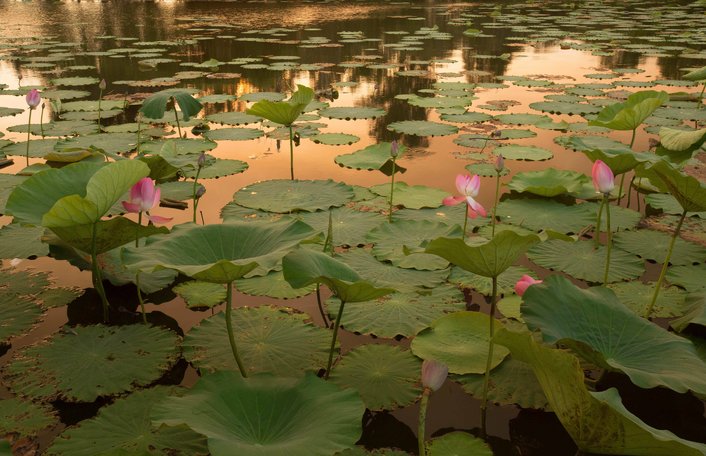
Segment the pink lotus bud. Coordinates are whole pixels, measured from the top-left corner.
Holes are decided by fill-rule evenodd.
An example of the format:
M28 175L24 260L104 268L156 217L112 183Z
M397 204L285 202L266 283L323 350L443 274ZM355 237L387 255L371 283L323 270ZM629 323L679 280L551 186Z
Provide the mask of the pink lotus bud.
M542 283L542 280L536 280L528 275L523 275L519 281L515 285L514 289L517 295L522 296L530 285Z
M446 379L448 374L448 367L445 365L435 360L427 359L422 363L422 383L424 387L436 391L442 386Z
M399 146L396 140L393 140L391 144L391 151L390 153L393 158L395 158L398 156L399 152Z
M106 89L107 85L105 79L101 79L100 83L99 84L99 89L102 91Z
M36 89L31 89L26 95L26 101L30 109L34 109L39 105L41 101L41 97L39 91Z
M504 162L504 157L500 154L499 154L496 159L495 164L495 171L499 173L503 171L505 167Z
M605 194L609 194L614 188L614 175L610 167L600 160L596 160L593 165L592 170L592 174L593 184L596 191Z

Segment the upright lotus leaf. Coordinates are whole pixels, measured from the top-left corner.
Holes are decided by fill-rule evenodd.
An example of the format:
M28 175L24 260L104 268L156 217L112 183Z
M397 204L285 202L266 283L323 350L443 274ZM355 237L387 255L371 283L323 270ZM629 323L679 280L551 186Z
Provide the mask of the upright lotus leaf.
M288 126L292 125L302 113L306 107L314 99L314 91L310 88L302 85L298 85L298 90L294 92L289 100L275 102L265 99L258 101L250 108L246 110L247 114L261 117L281 125Z
M593 149L582 152L592 161L601 160L608 165L615 175L623 174L635 168L643 163L649 162L653 162L660 159L653 154L634 152L629 150L625 151L621 150L609 150Z
M700 360L692 343L686 339L673 334L636 315L620 302L611 290L601 287L581 289L562 276L551 276L542 283L529 287L523 296L522 316L530 329L541 330L544 341L548 343L560 343L571 348L590 361L606 368L624 372L637 385L643 388L664 386L679 392L693 391L706 394L706 364Z
M393 172L391 152L391 143L387 142L381 142L349 154L339 155L333 160L340 166L352 169L379 170L389 177ZM404 173L407 169L395 164L394 168L394 172ZM399 144L398 156L402 156L408 147Z
M682 151L690 148L694 146L700 147L706 140L706 128L694 130L685 130L662 127L659 132L660 142L667 149L675 151Z
M271 271L286 252L300 242L318 234L308 225L299 221L284 221L264 224L242 222L201 226L190 224L176 226L169 236L163 236L153 240L140 248L128 248L123 253L123 260L128 267L139 270L174 269L197 280L216 283L228 283L240 278L259 266Z
M152 416L153 422L174 425L185 424L208 439L208 448L212 456L270 456L276 454L292 456L328 456L352 447L361 435L361 420L365 407L357 393L350 389L341 391L334 383L324 381L310 372L300 378L276 377L265 374L244 378L231 371L221 371L201 378L197 384L182 397L171 397L155 407Z
M317 283L322 283L329 287L338 298L348 303L353 302L368 301L395 292L393 288L376 287L370 283L362 280L358 273L342 262L322 252L301 248L288 253L282 260L282 265L285 280L294 288L298 288Z
M535 342L530 333L515 333L502 328L495 336L495 342L505 346L511 351L513 358L523 361L531 365L552 409L580 450L591 453L625 455L658 456L669 454L688 456L703 456L706 452L706 445L684 440L668 431L653 428L625 409L620 399L618 391L612 388L600 393L589 392L584 383L584 373L579 360L568 352L548 347ZM528 293L536 286L528 288Z
M659 92L650 90L635 93L629 96L625 102L612 104L606 107L599 113L595 120L590 121L588 125L605 127L614 130L636 130L656 109L669 100L669 95L663 91Z
M660 161L645 170L644 174L651 178L652 182L668 190L679 203L684 211L691 212L695 212L706 211L706 186L696 178L687 175L681 172L666 161ZM656 179L652 179L652 176L656 176Z
M144 101L140 111L146 117L150 119L161 119L165 114L166 107L170 100L174 99L179 106L185 121L187 121L193 116L197 114L202 109L202 105L198 100L193 97L189 91L182 89L168 89L154 93Z
M681 78L691 81L706 81L706 66L703 67L698 69L696 69L682 76L684 77Z
M512 231L500 231L491 241L475 246L470 246L459 238L438 238L430 242L425 249L426 253L435 254L468 271L486 277L497 277L517 261L519 257L529 248L540 241L539 237L535 235L522 236Z
M51 228L59 228L80 225L88 225L98 222L130 189L140 179L149 175L149 167L140 160L122 160L108 164L95 172L87 182L85 190L85 197L75 194L66 196L58 200L42 218L42 225Z
M91 178L104 164L100 163L77 163L60 168L51 169L35 174L16 187L9 197L6 206L6 214L15 216L15 221L26 224L41 225L43 216L62 198L70 195L85 196L88 182Z
M96 222L78 225L54 226L50 228L59 238L73 247L83 251L89 253L95 248L95 254L101 254L129 243L134 243L136 238L139 239L157 234L170 232L166 227L159 227L152 224L148 225L140 225L133 221L123 217L115 217L104 220L100 220Z

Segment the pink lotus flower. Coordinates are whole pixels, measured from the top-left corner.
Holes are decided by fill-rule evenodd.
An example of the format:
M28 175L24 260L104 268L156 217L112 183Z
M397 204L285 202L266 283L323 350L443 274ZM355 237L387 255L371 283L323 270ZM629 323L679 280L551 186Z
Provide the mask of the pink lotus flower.
M31 89L26 95L26 101L28 105L31 110L35 109L40 103L41 101L41 97L39 91L36 89Z
M478 195L480 184L480 177L477 175L472 176L468 175L458 175L456 179L456 187L461 195L444 198L443 204L447 206L456 205L465 201L468 205L468 217L475 218L479 215L486 216L486 211L481 204L474 199Z
M519 281L515 285L514 289L517 295L522 296L530 285L542 283L542 280L536 280L528 275L523 275Z
M431 359L426 359L422 365L422 383L424 387L436 391L442 386L446 379L448 374L448 367L442 363Z
M129 201L122 201L123 207L130 213L140 213L145 212L149 220L154 224L170 222L172 218L150 215L149 211L160 203L161 190L155 187L155 182L151 178L145 177L139 181L131 188Z
M592 170L592 174L593 184L596 191L605 194L609 194L614 188L614 175L610 167L600 160L596 160L593 165Z

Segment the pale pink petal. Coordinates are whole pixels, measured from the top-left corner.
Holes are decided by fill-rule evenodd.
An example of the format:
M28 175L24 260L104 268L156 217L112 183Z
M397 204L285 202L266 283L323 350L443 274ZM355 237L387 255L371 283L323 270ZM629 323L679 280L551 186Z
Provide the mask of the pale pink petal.
M478 175L474 175L470 180L467 188L467 192L465 193L467 196L476 197L478 194L480 187L480 178Z
M140 204L132 202L124 201L122 201L122 205L126 210L127 211L131 213L137 213L141 212L141 209Z
M445 206L451 206L459 204L465 201L465 198L462 196L450 196L445 198L444 198L442 202Z
M514 288L517 295L522 296L530 285L542 283L542 280L536 280L528 275L523 275L519 281L516 284Z
M484 217L487 215L486 211L482 205L469 196L466 200L470 208L471 209L479 214ZM469 213L470 215L470 210Z
M594 187L598 192L606 194L610 193L614 188L614 175L610 167L600 160L596 160L593 165L592 170L592 178Z
M460 193L464 195L466 194L466 189L470 181L470 176L466 175L463 175L459 174L456 178L456 187L459 193Z
M155 224L162 224L170 222L173 218L171 217L165 217L154 215L150 215L148 214L147 216L150 221Z

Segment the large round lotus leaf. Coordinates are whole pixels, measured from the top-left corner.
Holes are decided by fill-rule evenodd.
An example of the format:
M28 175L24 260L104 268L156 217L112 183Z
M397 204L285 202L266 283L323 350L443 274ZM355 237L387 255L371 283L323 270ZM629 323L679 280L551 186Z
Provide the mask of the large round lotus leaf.
M425 108L463 108L472 104L474 97L470 96L456 97L426 97L412 96L407 99L408 103L413 106Z
M33 226L23 225L19 223L11 223L0 228L0 258L5 259L9 259L18 258L22 259L45 256L49 254L49 246L41 240L45 233L45 228L40 226Z
M504 140L509 139L523 139L536 137L538 135L533 131L525 129L501 129L496 131L500 135L499 138Z
M642 218L641 212L615 205L610 205L611 231L628 230L632 229L638 226ZM587 202L580 205L584 206L594 214L597 214L601 203L595 202ZM605 231L607 228L607 218L604 213L601 222L600 230Z
M669 282L685 289L690 292L698 292L706 289L706 282L703 277L706 277L706 264L698 264L700 265L678 266L669 268L666 277Z
M222 208L221 213L221 217L224 222L249 222L272 221L276 221L291 217L289 215L262 211L262 210L246 208L233 202L231 202Z
M0 288L0 294L3 304L0 308L0 320L2 323L0 326L0 346L8 344L12 337L26 333L35 325L39 323L41 318L44 313L43 309L32 300L23 298L6 292Z
M221 128L208 131L203 134L205 138L213 141L220 140L242 141L255 139L263 136L264 134L263 130L252 128L238 128L235 127L231 128Z
M558 114L579 115L583 116L587 114L594 114L599 112L602 108L586 103L561 102L559 101L544 101L532 103L528 106L532 109L543 112L547 112L551 114Z
M663 103L669 100L669 95L665 92L661 92L650 90L633 93L629 96L625 102L611 104L600 111L595 119L589 122L589 125L595 125L609 128L615 130L634 130L638 128L646 118L650 117ZM627 83L632 81L624 81Z
M417 185L411 186L404 182L395 182L393 200L393 205L401 205L409 209L434 208L441 206L443 199L449 194L441 190L423 185ZM391 188L389 184L381 184L370 187L371 191L389 200Z
M592 135L588 136L569 135L565 136L558 136L555 140L556 143L563 146L563 147L583 152L597 149L614 152L615 151L631 151L629 145L605 136L600 136Z
M135 134L125 133L105 133L103 134L81 136L60 141L53 147L57 151L63 151L69 149L88 149L92 147L102 150L108 154L117 154L127 152L136 148L136 138Z
M618 233L614 236L615 245L624 250L635 254L643 258L661 263L665 259L672 238L669 234L652 230L639 230L637 231L625 231ZM672 255L670 259L670 263L676 265L689 265L693 263L702 263L706 261L706 248L697 244L685 241L681 239L676 239L673 249Z
M504 124L519 125L534 125L540 123L547 122L551 122L552 119L545 115L532 114L526 113L518 113L514 114L503 114L495 116L497 120Z
M402 220L414 220L421 221L423 220L440 222L449 225L462 225L466 218L464 205L459 204L454 206L443 206L436 208L431 208L415 210L411 209L402 209L394 212L394 217L395 221ZM489 217L478 217L474 219L468 219L468 230L470 231L479 226L484 226L490 223Z
M434 288L443 283L448 275L449 270L425 271L400 268L378 261L367 249L352 249L336 257L358 272L363 279L377 286L396 288L399 291L416 291L420 288Z
M337 156L334 161L341 166L353 169L366 170L379 170L388 176L392 174L392 169L391 144L387 142L381 142L349 154L345 154ZM398 152L400 156L405 152L406 146L400 145ZM404 173L407 170L397 165L395 171Z
M675 198L684 210L692 212L706 211L706 185L695 177L683 173L672 166L669 162L663 160L656 162L649 170L651 179L656 185L660 185L662 190L668 190Z
M548 168L540 171L531 171L518 173L508 182L507 187L511 190L519 192L526 192L547 197L552 197L564 194L578 192L583 188L584 184L590 182L589 178L585 175L575 171L563 170L559 170L552 168Z
M594 364L623 372L639 387L648 388L663 386L682 393L691 390L698 393L706 393L706 364L698 358L693 344L636 315L619 301L613 292L603 287L581 289L562 276L549 276L543 283L530 286L523 296L522 316L531 330L541 330L545 343L560 343L570 347Z
M367 408L374 411L391 410L409 405L417 400L421 393L420 375L421 371L421 361L409 352L399 347L381 344L366 344L352 350L342 358L330 375L330 380L342 388L351 388L359 393Z
M231 222L226 224L201 226L190 224L176 226L168 236L153 236L147 239L147 245L136 248L126 249L123 253L124 263L132 270L152 271L159 269L174 269L195 279L217 283L227 283L240 278L258 267L271 271L287 251L306 239L313 237L316 233L310 226L298 221L284 221L276 223L260 224Z
M208 449L213 456L270 456L276 454L292 456L328 456L342 450L352 447L362 433L361 420L365 407L355 390L339 390L337 386L310 373L301 378L275 377L268 375L259 375L244 379L236 372L224 371L202 377L196 385L182 397L170 398L155 408L152 417L155 422L171 425L185 424L208 439Z
M448 262L442 258L430 254L414 252L410 254L404 250L411 249L418 250L424 248L430 240L440 237L460 237L462 229L457 225L448 225L441 222L405 220L389 224L384 224L370 231L366 237L368 241L375 244L372 251L373 255L380 261L389 261L395 266L423 270L434 270L443 269L448 266Z
M82 98L92 95L87 91L76 90L66 89L48 89L50 90L45 90L40 93L42 98L66 100Z
M0 107L0 117L13 116L21 113L25 110L22 109L16 108L3 107Z
M209 151L216 148L218 143L204 139L189 138L187 139L183 138L181 139L163 139L141 143L140 148L140 152L147 154L161 155L164 153L174 153L175 155L196 154L203 152Z
M54 139L32 139L29 143L29 158L42 158L46 155L54 150L54 146L58 143L58 139L52 138ZM27 152L27 141L19 142L8 145L2 148L2 154L9 156L25 156Z
M73 112L62 112L59 116L60 119L67 121L75 121L82 120L86 121L91 120L97 120L99 117L99 111L75 111ZM104 120L112 118L123 114L125 112L121 109L115 109L113 110L106 110L100 112L100 118Z
M226 288L221 284L191 280L178 285L173 288L174 293L182 297L189 308L209 308L214 307L226 301Z
M492 116L484 113L478 112L465 112L462 114L444 114L441 116L441 120L458 123L478 123L487 121L492 119Z
M504 405L517 405L523 408L548 409L549 407L546 397L531 367L527 364L509 357L503 361L500 365L491 371L488 393L488 399L495 404ZM459 376L454 376L453 380L461 383L464 391L480 399L482 395L485 375L481 374L467 374Z
M309 137L313 142L317 144L332 145L350 145L359 141L360 139L359 137L351 134L339 133L322 133Z
M386 222L386 219L380 214L376 212L365 212L359 211L346 207L342 207L324 211L310 212L298 214L299 219L316 229L324 233L328 232L329 217L330 215L332 232L331 240L335 246L345 245L348 246L356 246L366 243L366 235L369 231L382 223ZM0 229L0 237L2 232Z
M35 436L42 429L58 424L58 419L53 408L47 405L35 403L16 398L0 399L0 434L5 435L16 433L23 437Z
M300 211L307 211L312 212L342 206L352 199L354 195L353 189L348 185L330 180L269 180L253 184L242 188L235 193L234 202L242 206L254 209L260 209L272 212L285 213Z
M458 128L454 126L430 121L399 121L389 124L387 127L388 130L403 134L418 136L444 136L454 134L458 132Z
M51 84L58 86L79 86L96 85L100 82L98 78L92 77L68 77L64 78L56 78L51 80Z
M478 175L482 177L495 177L499 175L502 176L508 175L510 172L510 168L504 167L499 173L495 168L495 164L491 163L475 163L466 166L465 169L469 171L469 173Z
M458 267L453 267L448 280L452 283L459 285L463 288L476 290L479 293L488 296L492 295L492 279L468 272ZM497 291L498 295L510 294L514 292L514 287L524 274L533 276L534 272L523 266L511 266L497 277Z
M284 100L287 96L283 93L277 92L254 92L250 93L244 94L238 99L241 101L250 102L254 102L262 100L267 100L272 102L276 102Z
M464 147L483 149L487 147L494 147L499 144L497 141L491 140L489 136L484 135L480 134L462 134L452 140L454 143Z
M486 370L490 337L489 332L490 317L484 313L463 311L453 313L442 317L432 322L429 327L421 331L413 340L411 346L412 352L417 356L423 359L434 359L447 365L450 373L463 374L483 374ZM508 349L495 344L490 369L496 368L509 353ZM502 328L501 322L495 321L495 332Z
M654 283L647 284L637 281L612 284L608 286L616 295L621 303L626 306L639 316L643 316L654 294ZM676 287L670 287L661 289L650 316L654 317L667 318L678 317L683 315L688 311L686 300L687 293Z
M221 94L213 94L198 98L198 101L202 103L227 103L236 100L237 97L235 95ZM184 79L185 74L181 74L181 79Z
M587 226L596 223L596 213L589 207L584 204L574 205L566 205L552 200L538 199L508 199L498 204L497 213L502 222L524 227L534 231L551 230L563 233L577 233Z
M321 110L319 114L323 117L335 119L353 120L362 119L374 119L385 115L386 111L384 109L371 107L334 107Z
M272 271L266 275L240 279L235 281L234 285L239 292L254 296L266 296L279 299L290 299L300 297L312 293L315 289L315 285L307 286L295 289L285 280L282 271Z
M232 316L236 344L246 370L249 374L267 372L277 375L290 376L298 372L306 370L315 371L325 366L331 340L330 332L309 322L309 316L286 308L273 308L264 306L255 308L246 307L234 309ZM211 371L232 369L236 368L228 341L228 336L223 311L203 321L188 332L183 343L184 357L198 368Z
M447 313L465 310L465 299L463 293L453 286L442 285L432 289L431 293L421 294L413 292L396 293L370 301L352 303L346 302L341 324L346 330L363 334L371 334L379 337L392 338L399 336L410 337L419 331L427 327L431 322ZM332 297L326 303L328 311L332 318L337 315L340 305L340 301Z
M249 165L245 162L240 160L224 159L216 158L213 162L209 163L203 168L199 174L199 179L206 179L217 178L241 173L248 169ZM188 178L195 178L197 173L197 168L189 168L183 170L184 176Z
M465 432L455 431L432 439L426 443L426 454L429 456L492 456L493 452L484 441Z
M22 395L41 398L83 402L92 402L99 397L115 395L130 391L138 387L151 384L172 367L179 357L179 338L174 332L165 329L140 325L106 326L100 325L68 328L41 342L18 351L3 371L12 389Z
M550 269L563 272L577 279L595 283L603 283L606 255L606 247L601 245L595 250L593 242L586 241L568 242L561 240L549 240L535 246L527 252L527 256L538 265ZM608 279L608 283L634 279L642 275L645 263L632 254L619 249L614 246L611 251L611 259Z
M171 393L177 392L173 388L159 386L154 388L134 393L126 398L117 400L112 404L100 409L96 417L81 422L76 426L68 428L54 440L46 455L91 456L98 454L170 455L178 456L201 455L208 453L205 437L195 432L185 425L169 426L152 425L150 415L155 406L163 401Z
M235 111L233 112L227 112L212 114L206 116L206 121L217 123L231 125L246 125L261 122L264 118L246 113L243 112Z
M99 100L86 100L84 101L76 101L64 103L61 104L61 108L62 112L81 111L99 111ZM100 109L103 110L124 109L126 105L123 100L102 100L100 103Z
M80 135L99 134L99 129L97 123L93 121L76 120L72 121L65 120L63 121L55 121L45 124L41 127L37 124L32 124L29 129L33 135L41 135L43 131L43 136L69 136ZM8 128L8 131L23 133L28 131L28 124L20 124ZM107 128L104 131L109 132Z
M547 160L553 157L552 152L544 148L533 146L527 146L510 144L510 145L499 146L493 150L493 154L497 155L501 155L506 159L534 161L540 161Z

